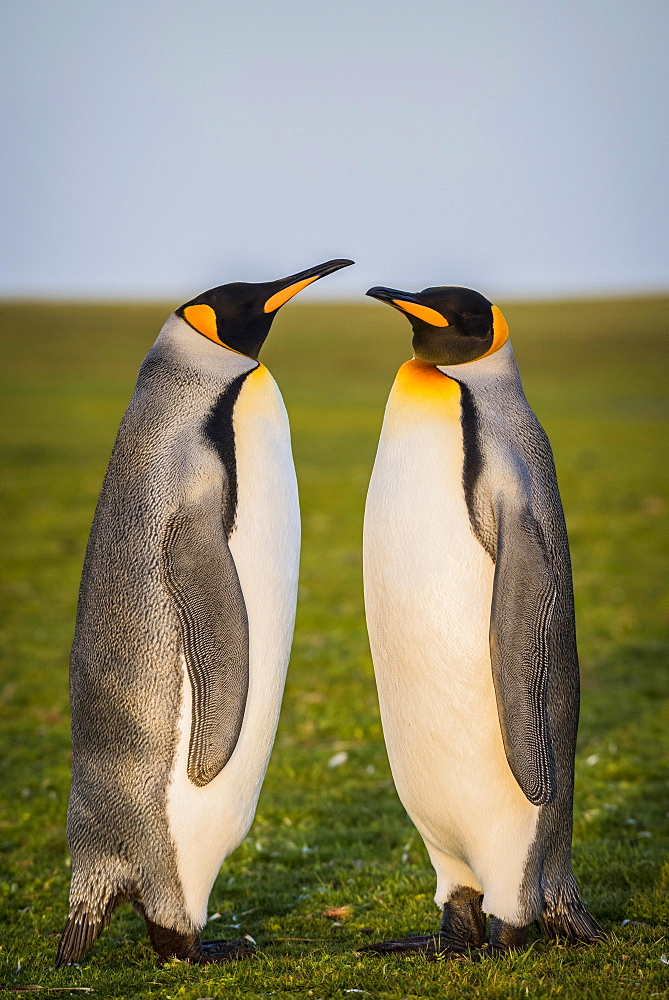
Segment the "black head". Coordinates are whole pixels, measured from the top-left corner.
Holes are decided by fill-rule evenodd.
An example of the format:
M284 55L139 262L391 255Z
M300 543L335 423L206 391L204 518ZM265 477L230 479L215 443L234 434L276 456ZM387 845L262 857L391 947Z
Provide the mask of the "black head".
M213 288L194 298L177 309L175 314L182 318L196 331L215 343L256 359L269 331L274 317L281 306L310 283L341 268L351 265L354 261L338 258L274 282L256 283L235 282Z
M406 315L412 326L414 355L418 360L437 365L453 365L474 361L499 349L508 337L508 329L501 311L482 295L474 290L455 286L428 287L417 294L379 286L368 289L366 294L391 305Z

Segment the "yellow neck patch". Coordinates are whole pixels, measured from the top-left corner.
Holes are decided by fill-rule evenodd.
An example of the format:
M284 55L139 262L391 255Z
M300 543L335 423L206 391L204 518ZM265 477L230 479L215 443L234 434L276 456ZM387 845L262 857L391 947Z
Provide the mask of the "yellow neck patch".
M493 342L490 348L478 360L493 354L502 347L509 337L509 332L507 323L502 313L494 304L492 307L493 323Z
M401 366L396 377L391 396L397 402L403 404L403 412L406 412L405 407L410 407L414 412L419 411L424 412L426 408L444 418L454 420L460 420L460 386L455 380L448 377L431 364L414 359Z
M449 324L447 319L437 311L429 307L419 304L402 300L392 300L395 305L404 312L414 316L433 326L440 327L447 327Z
M281 290L273 295L265 302L264 309L265 314L275 311L308 285L319 278L320 274L312 277L299 281Z

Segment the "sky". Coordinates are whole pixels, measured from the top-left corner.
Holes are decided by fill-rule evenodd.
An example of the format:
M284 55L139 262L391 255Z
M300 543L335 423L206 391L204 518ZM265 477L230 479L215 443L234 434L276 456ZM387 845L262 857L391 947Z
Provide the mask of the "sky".
M652 0L335 0L60 0L3 0L2 9L0 296L188 299L206 288L233 280L270 281L333 257L352 257L357 263L303 292L301 298L357 297L374 283L414 290L433 284L469 285L492 297L617 294L669 288L669 249L666 63L669 38L669 4Z

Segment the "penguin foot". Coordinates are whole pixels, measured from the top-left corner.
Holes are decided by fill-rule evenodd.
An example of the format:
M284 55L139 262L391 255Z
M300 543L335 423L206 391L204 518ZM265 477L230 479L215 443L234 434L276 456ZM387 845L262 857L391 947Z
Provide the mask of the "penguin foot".
M446 935L441 933L422 935L409 935L403 938L379 942L363 946L357 949L358 952L372 952L383 955L396 954L424 954L429 960L446 959L463 960L469 957L468 946L454 941Z
M200 941L201 958L197 961L200 965L212 962L226 962L246 958L255 954L255 947L246 939L236 939L230 940L219 939L215 940Z
M490 936L489 943L478 949L476 956L476 960L488 958L502 957L516 951L524 950L528 939L529 926L517 927L507 923L497 917L491 917L490 926Z
M451 940L456 946L460 946L465 949L481 947L485 942L486 918L482 908L483 894L470 887L460 886L451 895L443 907L441 933Z
M195 964L222 963L248 957L254 954L256 948L246 939L201 941L198 933L184 934L172 929L163 927L145 918L152 946L157 955L165 961L175 958Z
M423 953L431 960L449 958L462 960L471 957L472 949L476 949L483 945L485 939L486 919L482 909L483 895L471 887L459 886L451 895L448 901L444 904L441 929L438 934L424 935L412 935L399 939L364 946L358 951L371 951L381 954L406 954Z

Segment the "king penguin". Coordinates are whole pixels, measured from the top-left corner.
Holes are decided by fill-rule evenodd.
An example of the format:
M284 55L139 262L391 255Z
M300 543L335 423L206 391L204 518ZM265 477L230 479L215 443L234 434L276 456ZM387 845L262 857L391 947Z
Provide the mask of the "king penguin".
M72 866L69 916L58 948L57 965L81 961L119 903L130 901L145 920L153 948L164 960L173 956L199 964L244 956L248 942L200 941L211 887L223 861L243 840L251 824L275 735L293 632L299 562L300 518L287 415L278 387L257 357L279 307L312 282L354 262L341 258L267 284L232 283L213 288L183 305L169 317L140 368L135 391L121 424L99 499L85 556L70 670L73 757L68 829Z
M490 954L525 946L530 923L538 919L549 936L592 942L604 933L584 907L571 866L573 774L579 702L579 684L569 547L549 440L526 400L502 312L477 291L458 287L431 287L415 293L374 286L366 294L403 312L412 324L414 357L400 368L388 401L366 503L364 530L364 584L366 613L386 744L399 797L423 839L437 876L436 903L442 910L441 933L408 937L367 946L382 953ZM491 915L489 944L485 945L486 914Z

